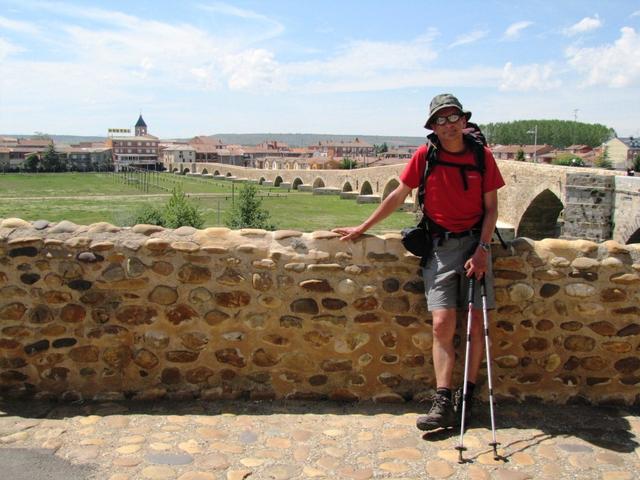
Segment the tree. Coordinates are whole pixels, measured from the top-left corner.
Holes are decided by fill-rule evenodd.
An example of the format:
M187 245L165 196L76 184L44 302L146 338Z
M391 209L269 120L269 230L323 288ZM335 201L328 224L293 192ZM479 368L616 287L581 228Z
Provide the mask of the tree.
M385 142L380 145L378 145L374 144L374 153L377 155L388 152L388 146Z
M485 134L488 142L494 144L512 145L517 144L532 144L534 140L529 132L537 128L537 144L549 144L559 148L565 148L572 144L582 144L597 147L615 136L615 131L607 126L599 124L590 124L565 120L520 120L518 121L481 125L481 129Z
M162 212L162 217L165 227L170 228L178 228L184 226L190 226L196 228L201 228L204 224L204 219L202 214L197 207L192 205L181 188L173 188L172 195L165 206Z
M344 157L340 165L340 169L353 169L357 168L357 162L348 157Z
M37 172L40 167L40 160L37 154L32 154L28 156L23 164L23 169L28 172L32 173Z
M42 170L48 172L57 172L66 171L66 162L61 161L59 153L55 149L54 143L50 143L48 148L43 157L41 162Z
M224 222L226 226L233 229L248 228L254 228L270 230L275 230L276 227L269 221L270 213L262 207L262 200L257 197L257 188L253 185L249 184L245 184L241 190L237 201L231 210L227 212Z
M608 169L612 169L613 165L609 157L608 151L608 147L604 147L601 154L594 160L594 166L600 168Z
M523 150L521 149L520 148L517 152L515 160L518 161L525 161L525 155Z

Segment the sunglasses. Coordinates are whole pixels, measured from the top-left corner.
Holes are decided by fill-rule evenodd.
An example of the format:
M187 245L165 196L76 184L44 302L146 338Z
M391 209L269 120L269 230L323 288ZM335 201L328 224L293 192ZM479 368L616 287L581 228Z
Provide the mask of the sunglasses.
M453 123L457 122L461 117L462 119L462 115L458 113L454 113L447 116L440 116L436 117L433 119L433 123L440 126L444 125L446 122Z

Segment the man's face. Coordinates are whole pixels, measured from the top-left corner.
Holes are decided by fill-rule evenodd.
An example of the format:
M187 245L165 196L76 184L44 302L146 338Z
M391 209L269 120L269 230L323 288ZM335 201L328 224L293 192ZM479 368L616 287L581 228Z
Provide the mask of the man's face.
M459 138L462 134L463 130L466 126L466 117L461 111L454 107L448 107L436 113L438 114L433 119L431 123L433 130L440 140L445 140L443 139L451 140ZM457 121L451 123L447 117L453 115L460 115ZM440 125L438 123L438 117L444 118L444 124Z

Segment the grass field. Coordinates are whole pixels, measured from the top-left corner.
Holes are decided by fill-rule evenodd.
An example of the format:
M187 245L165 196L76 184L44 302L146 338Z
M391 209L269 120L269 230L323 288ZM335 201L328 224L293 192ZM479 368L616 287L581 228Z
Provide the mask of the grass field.
M205 227L224 226L224 212L232 206L232 195L236 197L243 185L224 181L162 174L155 177L156 186L149 184L148 191L141 191L136 178L131 179L131 183L125 183L110 174L98 173L61 173L57 174L0 174L0 218L17 217L29 220L45 219L51 221L68 220L82 225L104 221L123 226L134 224L135 213L146 204L162 206L168 198L170 190L178 185L204 213ZM272 222L279 229L292 229L302 231L326 230L338 226L360 224L378 205L361 205L352 200L343 200L336 196L319 196L293 190L289 193L279 188L258 186L259 194L263 199L263 205L270 213ZM413 214L397 212L373 228L371 233L398 230L415 222Z

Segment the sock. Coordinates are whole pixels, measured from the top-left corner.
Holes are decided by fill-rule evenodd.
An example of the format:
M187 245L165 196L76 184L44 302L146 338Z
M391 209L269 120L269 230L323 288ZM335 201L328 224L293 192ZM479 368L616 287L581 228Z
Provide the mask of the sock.
M474 390L475 386L475 383L474 383L467 381L466 385L467 393L467 398L469 399L473 397Z
M453 399L452 398L452 392L450 388L444 388L440 387L436 389L436 394L446 397L449 400Z

